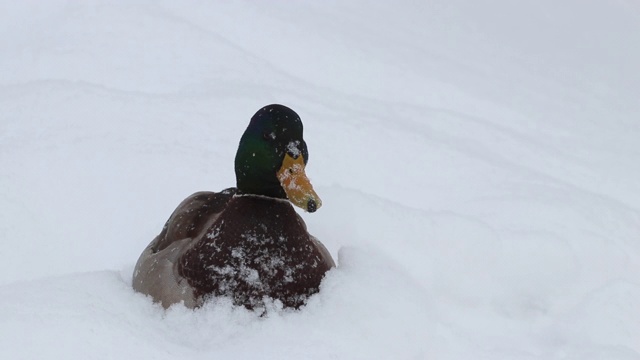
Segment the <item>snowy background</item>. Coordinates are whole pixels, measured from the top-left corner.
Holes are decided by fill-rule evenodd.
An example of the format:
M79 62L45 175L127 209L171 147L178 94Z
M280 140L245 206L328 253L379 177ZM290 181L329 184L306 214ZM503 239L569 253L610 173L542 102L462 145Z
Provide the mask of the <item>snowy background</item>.
M640 359L640 2L636 0L485 0L268 2L230 1L0 1L0 355L6 359ZM303 214L311 233L324 242L338 263L305 309L295 312L272 308L265 319L220 300L192 312L179 305L166 311L131 289L130 278L135 261L180 201L197 190L220 190L235 184L233 161L239 139L253 113L268 103L282 103L295 109L303 119L311 159L307 171L325 205L315 214Z

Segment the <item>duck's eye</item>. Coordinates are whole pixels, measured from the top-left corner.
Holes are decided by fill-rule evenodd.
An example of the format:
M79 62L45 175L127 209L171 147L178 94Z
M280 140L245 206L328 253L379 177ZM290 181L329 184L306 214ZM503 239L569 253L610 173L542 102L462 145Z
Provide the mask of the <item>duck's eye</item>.
M268 141L270 141L275 140L276 136L274 132L267 132L263 133L263 138Z

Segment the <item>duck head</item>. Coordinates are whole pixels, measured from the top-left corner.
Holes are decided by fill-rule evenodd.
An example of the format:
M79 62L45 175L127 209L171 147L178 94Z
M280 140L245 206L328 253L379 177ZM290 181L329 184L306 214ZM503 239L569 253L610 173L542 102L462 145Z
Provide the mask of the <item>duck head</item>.
M235 160L235 169L238 191L242 194L251 194L283 199L287 199L297 206L308 212L315 212L322 204L305 173L305 167L308 161L308 152L306 144L303 138L303 125L299 116L291 109L282 105L274 104L263 107L252 118L247 128L241 138Z

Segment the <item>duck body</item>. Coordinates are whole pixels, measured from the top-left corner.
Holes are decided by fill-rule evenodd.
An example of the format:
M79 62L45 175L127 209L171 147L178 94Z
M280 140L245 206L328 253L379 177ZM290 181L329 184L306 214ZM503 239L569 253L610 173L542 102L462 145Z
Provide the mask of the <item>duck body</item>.
M325 273L335 265L328 251L316 238L309 234L303 220L295 211L290 201L308 211L314 211L322 204L313 191L306 187L307 177L298 178L296 174L306 164L306 145L301 141L301 130L299 139L282 139L285 149L273 168L274 176L267 178L264 195L254 179L244 179L237 184L249 184L250 191L239 188L231 188L218 192L198 192L185 199L171 215L160 233L144 250L135 267L132 284L135 290L150 296L166 308L180 302L191 308L199 306L210 296L225 296L231 298L234 304L252 309L262 306L265 298L279 299L285 307L300 308L309 296L317 292ZM251 173L251 166L243 166L243 156L256 157L242 145L242 139L238 153L244 152L249 155L236 155L236 174L239 178ZM267 142L278 136L269 128L266 136L259 134ZM295 144L304 145L304 151L295 149ZM265 112L273 108L265 107L254 116ZM279 189L274 186L273 179L282 184ZM275 120L272 115L268 122ZM282 116L274 116L277 121Z

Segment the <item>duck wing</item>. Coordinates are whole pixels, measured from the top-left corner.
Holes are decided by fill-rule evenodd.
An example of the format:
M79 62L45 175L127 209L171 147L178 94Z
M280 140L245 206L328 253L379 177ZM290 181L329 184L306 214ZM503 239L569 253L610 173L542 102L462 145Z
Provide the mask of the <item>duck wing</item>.
M224 209L229 201L238 190L235 188L229 188L217 193L211 192L197 192L183 200L174 211L165 224L161 232L152 242L150 246L153 252L157 252L164 249L174 242L187 238L194 239L199 239L201 234L206 231Z
M134 271L132 285L135 290L152 297L155 302L159 302L166 308L175 303L183 302L185 306L193 308L198 305L198 300L188 282L177 271L177 265L181 256L197 242L224 210L228 202L236 192L236 188L229 188L217 193L211 192L199 192L192 195L182 201L166 222L160 234L148 245L139 258Z

